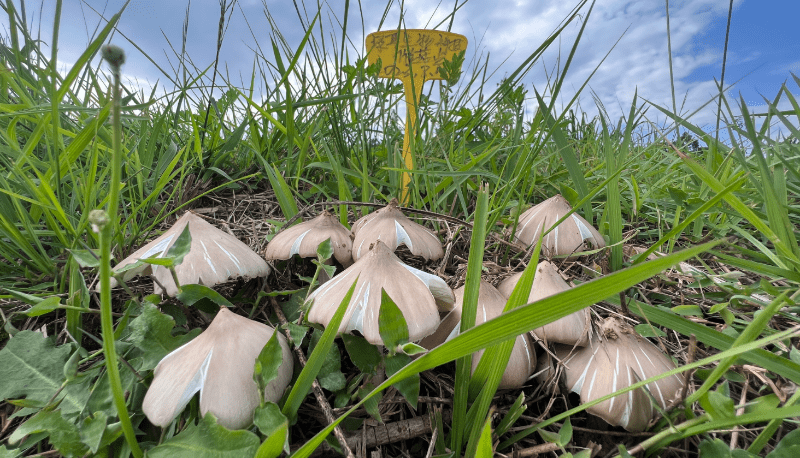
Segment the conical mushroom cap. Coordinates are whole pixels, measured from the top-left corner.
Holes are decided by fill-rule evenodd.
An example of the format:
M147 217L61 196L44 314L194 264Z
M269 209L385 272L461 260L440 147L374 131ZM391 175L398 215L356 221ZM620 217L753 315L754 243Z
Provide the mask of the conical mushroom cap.
M401 212L395 198L386 207L360 218L353 226L353 259L357 260L367 252L372 244L379 240L386 244L393 252L401 244L406 245L412 254L421 256L427 260L436 260L442 258L444 254L441 243L437 237L423 226L412 221Z
M316 217L308 221L298 224L278 233L268 244L265 251L265 259L270 260L285 260L297 255L304 258L309 257L316 257L317 247L326 240L330 239L336 260L346 267L352 264L352 242L349 231L340 223L334 214L328 211L324 211Z
M206 330L190 342L165 356L154 370L154 378L145 396L142 409L152 424L163 427L167 427L199 390L200 394L200 408L202 416L211 411L217 418L219 423L229 429L242 429L252 423L253 413L260 401L257 386L253 379L255 361L274 331L271 327L240 316L223 307ZM278 334L277 338L282 350L282 360L277 377L266 386L264 399L274 402L278 401L291 380L293 372L292 354L284 336Z
M240 277L247 279L269 275L269 267L265 261L245 244L231 235L220 230L192 212L188 210L174 225L160 236L133 253L115 266L115 270L139 260L155 256L164 257L188 223L192 240L190 250L180 265L175 267L180 285L193 284L200 284L210 287ZM154 265L146 265L126 272L123 277L125 281L137 275L149 274L155 277L159 283L165 287L168 296L174 296L179 292L168 268ZM161 295L162 289L154 283L154 292ZM116 281L112 278L111 287L116 286Z
M574 349L572 355L568 356L569 349L562 347L556 350L565 367L565 378L568 389L581 395L581 402L586 403L641 381L674 369L674 363L654 345L634 332L632 328L612 316L603 323L600 334L593 336L588 347ZM646 393L640 388L602 402L587 409L591 413L602 418L610 424L620 426L631 432L643 431L657 412ZM647 389L663 410L680 394L684 386L683 378L673 375L646 385Z
M536 356L532 341L527 333L517 336L505 371L500 381L499 388L505 389L522 387L532 373L536 365ZM456 300L454 309L443 321L434 334L419 342L425 348L433 348L458 335L460 328L465 286L462 286L454 291ZM475 325L480 325L500 315L505 307L507 300L495 287L485 280L481 280L479 288L478 305ZM472 373L476 370L484 350L480 350L472 356Z
M597 248L605 247L605 242L601 234L589 223L577 213L573 214L552 231L544 237L542 251L548 256L570 255L587 249L587 242ZM532 245L538 241L542 231L548 229L567 213L571 210L571 205L559 194L534 206L520 215L516 236L516 240L526 246Z
M373 248L352 265L316 290L308 299L313 302L308 314L308 321L327 326L353 282L359 278L349 305L338 330L338 334L359 331L371 344L383 345L378 322L381 300L381 289L385 290L401 311L407 323L410 341L417 341L433 333L439 324L439 309L448 310L452 309L454 299L453 294L443 279L410 267L400 261L384 243L377 241Z
M591 328L590 312L587 307L579 311L543 326L533 331L538 337L546 341L572 345L585 346L588 341ZM543 261L538 264L528 301L532 303L571 288L563 279L554 264L548 261ZM509 297L523 273L517 273L506 279L499 284L498 289L504 296Z

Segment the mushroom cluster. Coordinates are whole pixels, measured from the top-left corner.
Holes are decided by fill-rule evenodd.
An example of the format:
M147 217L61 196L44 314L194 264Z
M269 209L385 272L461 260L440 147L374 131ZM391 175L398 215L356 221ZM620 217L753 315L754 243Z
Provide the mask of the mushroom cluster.
M410 341L417 341L431 334L439 327L440 312L451 311L455 300L452 290L441 278L405 264L393 252L401 245L405 245L412 254L421 256L427 260L436 260L443 256L442 244L433 233L404 215L398 206L398 200L394 199L386 206L355 221L350 236L352 240L352 258L355 262L311 294L308 299L309 310L307 321L327 326L353 282L358 279L356 288L337 333L358 333L373 345L383 345L378 324L382 290L398 305L407 323ZM291 237L284 238L284 244L298 244L296 236L293 232ZM278 235L267 247L277 243Z
M384 291L394 301L407 323L409 340L431 349L459 334L465 287L453 291L442 278L407 265L393 253L401 245L428 261L442 258L444 251L436 234L406 217L394 199L387 206L356 221L351 233L332 212L324 211L312 219L279 232L266 246L265 257L269 260L316 256L318 245L329 239L335 259L344 269L308 296L307 321L327 326L351 285L357 283L337 333L357 333L374 345L384 346L379 326L381 298ZM172 422L196 392L200 393L200 413L212 412L228 429L248 427L261 396L252 377L255 359L275 330L222 308L206 330L189 343L167 355L155 369L153 382L144 399L143 410L152 423L163 427ZM517 337L499 388L513 388L525 385L533 373L562 374L565 385L588 402L674 368L672 360L620 320L607 319L594 334L588 307ZM189 227L193 244L176 274L181 285L195 283L212 286L232 278L266 276L270 266L244 244L190 212L185 213L174 226L118 264L117 269L147 257L164 256L185 227ZM651 399L662 409L667 408L683 388L683 379L673 375L586 409L610 423L632 431L643 431L658 411ZM601 235L579 215L573 214L542 240L544 254L571 256L590 245L600 247L606 245ZM529 246L571 209L564 198L558 195L529 209L520 218L516 241ZM497 288L485 280L480 280L476 326L499 316L522 274L518 273L502 281ZM528 300L529 304L571 288L551 261L539 262ZM292 356L285 338L278 334L283 360L276 378L265 388L264 400L278 400L292 377ZM123 272L123 281L139 273L150 273L156 281L155 291L174 295L179 291L167 268L149 264ZM536 361L535 340L555 351ZM483 350L474 354L472 368L475 372ZM555 371L555 364L563 366L564 371Z

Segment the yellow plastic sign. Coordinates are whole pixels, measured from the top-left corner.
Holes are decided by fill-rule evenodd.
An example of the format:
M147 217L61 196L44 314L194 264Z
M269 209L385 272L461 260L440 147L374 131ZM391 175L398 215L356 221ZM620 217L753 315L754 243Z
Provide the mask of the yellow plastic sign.
M368 61L371 66L380 61L382 65L377 76L385 78L400 79L404 87L407 112L403 150L403 159L407 170L413 170L413 159L410 149L410 137L416 134L416 108L422 94L424 81L443 79L439 71L445 60L452 61L454 56L466 50L467 40L465 36L454 33L435 30L417 29L405 29L375 32L367 36ZM403 172L401 202L408 202L408 186L410 179L408 172Z

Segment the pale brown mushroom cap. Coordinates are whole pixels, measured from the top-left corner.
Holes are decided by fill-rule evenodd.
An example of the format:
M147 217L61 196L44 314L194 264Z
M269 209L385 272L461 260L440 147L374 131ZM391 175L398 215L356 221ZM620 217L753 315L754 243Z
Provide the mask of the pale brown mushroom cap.
M499 388L504 389L516 388L524 385L532 373L536 365L536 356L532 341L526 333L517 336L507 366L499 384ZM435 333L420 342L421 346L428 349L438 346L459 334L465 286L462 286L454 291L456 302L453 310L443 321ZM488 282L482 279L479 286L478 305L475 326L495 318L501 314L506 304L507 300L497 289ZM484 350L481 350L472 355L472 373L476 370Z
M200 392L200 408L202 416L211 411L217 418L219 423L229 429L242 429L251 424L254 410L260 403L257 386L253 378L255 360L275 330L268 326L240 316L223 307L206 330L190 342L175 350L162 359L154 370L154 378L144 398L142 409L152 424L163 427L168 426L198 391ZM274 402L278 401L291 380L293 372L292 354L284 336L279 333L277 337L282 351L282 360L277 377L266 386L264 399Z
M406 245L412 254L423 257L427 260L436 260L442 258L444 253L441 243L435 235L423 226L407 218L400 210L396 199L392 199L388 205L377 211L360 218L353 226L352 232L354 236L352 257L356 261L367 252L372 244L379 240L386 244L393 252L401 244Z
M571 255L588 249L587 242L597 249L605 246L605 241L600 233L580 215L574 213L543 238L542 252L547 256ZM515 239L520 243L527 246L537 243L542 232L548 229L572 209L565 198L558 194L532 207L520 215Z
M384 289L401 311L407 323L410 341L417 341L434 332L439 324L439 310L451 310L455 299L452 292L444 281L438 277L415 269L402 263L383 242L378 241L369 252L356 262L312 293L308 300L313 302L308 313L308 321L327 326L354 281L359 278L347 310L337 333L350 333L356 330L371 343L377 345L383 345L378 322L382 294L380 290Z
M590 308L585 308L541 327L534 329L534 333L540 338L546 341L571 345L586 346L591 330ZM566 290L570 288L559 273L557 268L552 262L544 261L538 264L528 301L530 303L534 302ZM523 273L517 273L506 279L498 285L498 289L504 296L509 297Z
M654 345L634 332L632 328L612 316L604 322L598 335L593 336L589 346L575 349L568 357L569 350L562 347L556 350L565 367L565 378L568 389L581 395L581 402L586 403L641 381L674 369L674 363ZM644 431L657 411L644 390L640 388L600 403L587 409L591 413L600 417L610 424L620 426L629 431L635 432ZM680 394L684 386L683 377L673 375L646 385L647 389L662 409L666 409Z
M267 260L285 260L297 255L304 258L311 257L316 257L318 245L330 238L336 260L346 267L353 263L352 254L352 242L349 231L342 225L334 214L328 211L324 211L316 217L308 221L303 222L278 233L267 245L264 255Z
M164 257L188 223L192 240L190 250L180 265L175 267L180 285L199 284L210 287L240 277L247 279L268 276L269 267L264 259L235 237L218 229L191 211L187 211L174 225L160 236L139 249L116 265L115 270L142 259L154 256ZM149 264L126 272L123 277L125 281L141 274L154 276L166 289L167 296L173 297L179 292L168 268ZM156 282L154 286L154 294L161 294L162 290ZM116 286L116 281L112 278L111 287Z

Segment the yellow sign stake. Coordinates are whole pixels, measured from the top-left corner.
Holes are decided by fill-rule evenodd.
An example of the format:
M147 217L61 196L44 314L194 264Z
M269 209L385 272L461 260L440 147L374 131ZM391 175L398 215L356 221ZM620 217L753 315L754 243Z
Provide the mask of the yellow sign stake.
M381 62L381 67L378 76L384 78L401 79L404 88L407 111L403 149L403 157L406 169L413 170L414 164L410 149L410 137L416 134L416 108L422 94L422 88L425 81L443 79L439 71L445 60L452 61L454 56L466 50L468 40L463 35L435 30L413 29L374 32L366 37L369 65ZM402 176L401 202L407 203L410 178L408 170Z

